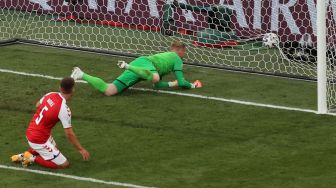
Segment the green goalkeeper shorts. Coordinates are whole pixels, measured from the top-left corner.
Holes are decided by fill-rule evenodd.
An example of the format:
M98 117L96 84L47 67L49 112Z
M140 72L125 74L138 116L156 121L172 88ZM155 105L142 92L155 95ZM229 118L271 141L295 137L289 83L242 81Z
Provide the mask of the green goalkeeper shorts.
M143 80L137 75L131 71L127 70L126 69L123 73L112 82L116 87L118 92L119 93L128 88ZM142 68L150 71L153 73L158 73L152 62L145 57L139 57L130 63L130 65Z

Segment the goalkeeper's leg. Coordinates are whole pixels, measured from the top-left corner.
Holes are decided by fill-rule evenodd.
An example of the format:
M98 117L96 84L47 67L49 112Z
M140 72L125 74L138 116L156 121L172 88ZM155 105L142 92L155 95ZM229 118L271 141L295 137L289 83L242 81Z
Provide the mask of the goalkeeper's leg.
M151 81L152 83L156 83L160 81L160 77L158 73L155 71L151 71L143 68L130 65L129 64L127 70L130 70L131 71L140 77L140 78Z
M141 81L141 78L139 76L132 72L128 70L125 70L120 76L115 79L112 83L116 88L117 93L120 93L130 87L134 85L140 81Z
M82 79L86 81L92 86L96 89L103 93L107 96L111 96L117 94L118 92L116 85L112 83L110 84L107 83L101 79L100 78L91 76L85 73L84 74Z
M92 76L83 72L80 68L76 67L75 67L71 75L71 77L75 79L75 80L79 80L81 79L87 81L91 86L108 96L114 95L118 93L117 88L114 84L109 84L97 77Z
M82 79L86 81L92 86L96 89L103 93L107 96L111 96L122 92L126 89L132 86L138 82L142 80L141 79L140 77L134 73L128 70L125 71L117 78L110 84L107 83L101 79L87 74L82 71L77 67L75 67L71 75L71 77L75 79L76 80Z
M156 70L156 69L152 63L147 59L143 57L141 57L136 59L129 64L125 63L127 62L121 61L117 65L121 68L126 69L134 73L139 77L142 79L151 81L152 83L156 83L160 81L160 77Z
M108 86L108 84L104 81L101 79L97 77L92 76L85 73L84 72L82 79L86 81L92 86L96 89L103 93L107 90Z

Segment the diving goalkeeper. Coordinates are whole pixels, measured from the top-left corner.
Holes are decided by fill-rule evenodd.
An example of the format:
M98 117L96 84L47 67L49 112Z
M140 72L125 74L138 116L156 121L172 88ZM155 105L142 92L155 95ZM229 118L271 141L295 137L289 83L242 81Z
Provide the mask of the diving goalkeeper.
M79 68L75 67L72 72L71 77L77 80L81 79L86 81L92 86L96 89L103 93L107 96L111 96L121 92L130 87L134 85L140 81L147 80L152 82L154 88L158 89L174 87L180 87L189 89L202 87L201 81L196 80L193 84L184 79L183 72L183 65L182 58L185 54L186 48L185 44L176 41L171 44L171 51L157 54L149 56L143 56L136 59L128 64L126 62L120 61L118 64L119 67L126 70L122 74L111 83L109 84L99 78L90 75L85 73ZM163 76L164 76L172 72L174 72L176 79L175 81L167 82L161 80Z

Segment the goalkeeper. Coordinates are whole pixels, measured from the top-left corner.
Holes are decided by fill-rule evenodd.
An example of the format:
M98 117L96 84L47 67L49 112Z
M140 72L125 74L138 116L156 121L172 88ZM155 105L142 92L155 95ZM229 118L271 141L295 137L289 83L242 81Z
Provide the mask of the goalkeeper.
M74 69L72 72L71 77L77 80L81 79L86 81L92 86L96 89L103 93L107 96L111 96L121 92L130 87L134 85L140 81L147 80L152 82L154 88L158 89L174 87L180 87L189 89L202 87L201 81L196 80L193 84L185 80L183 74L183 63L181 58L185 55L186 48L185 44L176 41L171 44L171 51L157 54L150 56L143 56L136 59L128 64L122 61L118 62L118 66L123 69L127 69L123 73L110 84L106 83L101 79L90 75L83 72L80 68L76 67ZM163 76L164 76L174 71L177 80L170 82L166 82L161 80Z

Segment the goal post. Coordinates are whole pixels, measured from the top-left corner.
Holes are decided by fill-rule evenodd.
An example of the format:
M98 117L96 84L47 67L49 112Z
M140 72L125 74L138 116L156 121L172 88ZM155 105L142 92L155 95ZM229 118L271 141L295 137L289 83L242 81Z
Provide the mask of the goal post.
M108 53L134 57L156 53L168 50L170 42L174 40L179 40L186 43L188 50L184 59L184 63L238 71L317 81L317 113L326 114L336 107L336 55L336 0L168 0L108 0L104 1L96 0L0 0L0 45L16 42L24 42L66 48L72 48L103 53Z
M324 114L328 112L327 99L327 40L327 26L326 28L327 22L327 18L326 13L327 15L327 4L325 0L320 0L317 4L317 26L318 24L317 31L317 94L318 98L317 102L318 106L318 113L320 114Z

